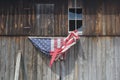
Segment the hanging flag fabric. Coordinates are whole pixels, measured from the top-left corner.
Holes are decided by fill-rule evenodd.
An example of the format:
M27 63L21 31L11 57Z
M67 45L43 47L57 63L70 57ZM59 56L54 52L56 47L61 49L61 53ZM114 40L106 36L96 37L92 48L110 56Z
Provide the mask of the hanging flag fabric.
M51 58L52 56L50 63L50 67L51 67L53 63L56 59L58 55L63 55L69 48L75 44L76 44L76 42L79 38L78 31L76 30L74 31L72 31L64 40L61 47L60 48L56 48L53 53L52 51L51 54Z
M29 38L32 43L38 50L47 55L50 56L51 52L55 52L53 51L57 48L60 48L62 45L62 41L63 43L64 38L49 38L35 37L29 37Z
M36 37L38 38L34 37L29 37L29 38L35 47L39 49L39 50L45 54L49 55L50 57L51 55L50 66L51 67L53 63L56 59L57 57L58 59L58 55L63 56L66 51L72 46L75 44L76 44L76 42L79 38L79 36L77 30L74 30L76 31L72 31L66 38L42 38Z

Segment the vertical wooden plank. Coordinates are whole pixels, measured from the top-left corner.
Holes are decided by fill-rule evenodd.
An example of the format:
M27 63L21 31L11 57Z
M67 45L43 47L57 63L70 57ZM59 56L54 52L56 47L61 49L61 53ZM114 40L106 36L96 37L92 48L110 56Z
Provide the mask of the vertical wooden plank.
M5 39L6 38L2 37L1 42L1 47L2 45L1 52L1 59L2 57L1 61L1 65L2 63L1 68L1 80L5 80Z
M27 4L25 7L23 3L23 31L24 35L27 34L27 28L25 27L28 27L27 22L28 19L27 14L28 10L26 8Z
M3 8L2 11L2 22L1 27L2 33L0 34L5 34L5 22L4 24L5 20L5 16L4 12L5 12Z
M20 73L19 80L23 80L24 78L24 57L23 56L25 52L24 51L24 47L25 49L24 45L25 43L24 42L24 38L22 37L17 38L19 39L19 48L17 48L23 52L22 55L21 60ZM17 52L17 49L16 50Z
M2 72L2 68L1 70L2 64L2 51L1 53L2 49L1 51L2 45L2 40L0 36L0 80L3 80L1 78Z
M88 9L88 7L87 6L85 7L85 23L86 25L85 25L85 31L84 31L84 34L89 35L92 28L91 28L92 26L88 26L91 25L90 23L91 23L92 20L91 19L89 15L91 10L91 7ZM87 4L88 5L88 4Z
M21 29L21 33L24 34L24 11L23 4L21 4L21 9L22 7L21 12L21 25L20 23Z
M42 55L38 50L37 53L37 80L42 80ZM50 77L50 79L51 79L51 78Z
M39 32L40 30L40 33L42 29L38 29L41 27L41 23L40 18L42 17L41 10L40 11L41 7L40 4L36 4L35 6L36 10L35 8L36 12L35 10L36 15L36 19L35 26L36 26L35 30L35 34L38 34ZM41 14L41 15L40 16L40 14ZM40 27L39 28L39 26L40 26Z
M33 34L32 33L32 26L33 28L32 21L32 8L33 4L30 3L29 5L28 18L28 26L30 27L29 31L29 35Z
M15 64L16 60L15 62L16 55L15 57L16 52L16 48L17 44L15 42L15 37L11 38L10 39L10 67L9 65L10 69L10 80L13 80L14 78L15 66Z
M84 51L86 49L85 46L80 46L84 43L85 39L83 38L81 38L80 41L79 45L80 45L78 48L78 59L77 60L78 64L77 62L78 66L78 75L77 80L83 80L84 74L82 73L84 70L83 65L84 67L83 62L83 56L82 55L83 53L81 48L83 48ZM77 55L77 50L76 53ZM86 51L87 53L87 50Z
M9 51L9 39L5 37L5 51L4 54L5 54L5 61L4 61L5 62L5 80L9 80L9 54L11 54L8 52ZM7 26L6 26L7 27ZM7 29L7 28L6 29ZM8 40L8 41L7 41Z
M16 5L16 31L15 29L17 35L18 34L19 36L20 32L20 29L19 28L20 24L19 23L20 16L19 13L20 15L19 8L20 10L19 3L17 7Z
M10 51L10 46L9 42L10 44L10 39L7 37L5 37L5 54L4 52L5 56L5 62L4 60L5 64L5 80L9 80L10 76L10 72L9 74L10 69L9 66L10 66L9 62L10 64L10 54L11 56Z
M2 10L0 10L0 23L1 24L2 16ZM0 34L1 34L1 30L0 29ZM0 26L1 29L1 25L0 24Z
M113 62L112 67L112 72L113 80L117 79L116 78L116 61L115 57L116 59L115 50L115 46L114 48L115 42L114 43L115 37L112 37L112 41L111 39L112 45L112 64ZM115 17L115 16L114 15L114 17ZM114 29L115 29L115 28L114 27ZM114 34L113 33L113 35L114 35Z
M73 45L70 49L69 54L68 52L69 56L69 66L68 64L69 67L68 72L68 76L69 78L67 79L72 80L73 80L74 76L74 68L75 64L74 53L74 48Z
M79 72L79 68L80 68L80 70L82 69L80 65L79 67L79 63L80 62L83 60L81 59L80 61L80 58L81 58L83 57L79 54L83 54L83 48L81 48L82 46L81 45L83 41L83 38L77 42L75 47L75 51L73 52L75 52L74 57L75 55L75 66L74 79L76 80L81 79L82 80L81 74L80 72L82 72L82 71Z
M29 52L28 51L29 47L28 42L27 43L25 38L26 37L19 37L19 41L20 39L19 44L19 48L22 52L21 64L20 73L21 77L19 78L22 80L28 80L29 79L30 80L28 77L30 73L30 72L27 71L29 70L27 64L28 66L28 56L29 58L28 54ZM27 47L26 45L27 44ZM30 68L30 70L31 70L31 69ZM31 76L30 75L30 77L31 77Z
M28 72L29 66L28 68L29 63L28 65L29 56L29 52L28 54L29 50L28 52L29 46L27 37L23 39L25 40L25 41L24 48L25 48L23 56L23 59L24 63L23 61L24 73L24 80L28 80L28 74L29 76Z
M119 49L117 49L119 46L120 45L116 42L118 42L118 38L116 37L114 37L113 40L114 53L114 58L115 56L114 62L115 66L114 64L115 68L114 66L115 70L115 72L114 70L115 74L114 77L115 75L115 80L118 80L118 76L117 78L118 74L117 71L117 67L118 63L117 65L118 58L116 57L118 57Z
M51 68L52 72L51 73L51 80L56 80L56 63L54 63Z
M113 34L112 25L112 17L111 13L112 15L111 9L112 11L112 6L111 2L107 2L106 0L106 4L105 2L106 6L107 18L107 22L106 20L107 25L107 29L106 32L107 30L107 35Z
M60 4L59 4L58 5L58 10L59 8L58 12L59 11L58 15L57 19L58 17L57 21L58 19L58 24L55 25L58 25L59 31L58 31L60 36L61 34L62 36L62 5L61 6L60 8L60 6L61 3L62 4L61 2L60 0L59 2Z
M55 16L55 9L54 11L55 7L54 9L55 5L53 3L51 6L51 17L50 15L51 22L51 26L53 30L50 32L52 32L51 35L54 36L55 35L54 32L55 31L54 27L55 27L54 23L55 19L54 14Z
M94 37L96 38L91 38L92 42L91 47L92 48L91 51L91 80L97 80L97 72L96 74L97 70L96 68L97 62L97 53L96 55L97 51L97 42L98 38Z
M54 34L55 34L59 35L57 33L58 29L57 31L58 28L56 27L57 21L56 9L55 7L55 11L54 20L55 18L54 25ZM56 5L55 6L56 8Z
M46 68L47 66L46 71L46 80L53 80L51 78L52 72L50 67L49 66L50 59L47 55L46 58L47 56L46 64Z
M46 63L47 59L46 61L47 57L43 54L42 55L42 60L43 58L42 64L43 68L42 66L42 77L43 75L42 80L46 80L47 78L47 67ZM54 68L54 65L51 67ZM53 78L52 80L54 80Z
M48 30L49 32L48 27L48 21L47 23L48 19L47 20L49 13L48 15L49 12L48 5L43 5L44 13L43 12L44 19L44 23L43 21L44 25L44 35L47 36L48 34Z
M32 57L33 55L32 62L32 72L33 70L32 74L33 78L32 76L32 80L37 80L37 54L35 50L35 46L33 49L33 53Z
M12 34L13 20L13 6L10 7L10 11L9 16L10 14L9 21L9 34Z
M116 18L116 35L119 35L120 33L120 26L119 28L120 22L120 12L119 7L119 3L117 1L116 5L117 9L116 10L116 16L115 14Z
M115 64L116 66L115 61L115 57L116 59L115 53L114 42L114 38L116 37L111 37L112 39L111 40L111 44L112 48L111 46L112 50L111 53L112 51L112 62L111 60L112 66L112 76L113 78L111 79L115 80L116 76L115 78L116 73L115 75L116 68L115 70L116 67ZM113 33L113 35L114 35L114 34Z
M66 75L64 79L67 80L69 80L69 61L70 55L70 51L67 51L65 63L66 64L65 67L65 75Z
M18 5L18 9L17 14L18 21L17 22L18 26L16 31L19 36L21 33L21 17L20 6L22 5Z
M6 13L6 17L5 26L5 28L6 26L5 31L6 36L8 33L9 26L8 28L9 24L8 26L9 14L9 9L7 9Z
M92 50L93 46L92 48L92 42L91 38L89 38L88 49L88 75L89 73L88 78L90 80L92 80L92 66L91 68L92 62L92 54L93 56Z
M96 15L97 17L96 22L96 26L97 28L96 33L98 35L102 35L103 33L102 32L103 28L102 23L102 13L103 9L102 11L102 5L98 5L95 7L99 7L99 9L96 8L97 12ZM101 4L102 4L100 0L99 2ZM97 3L98 3L98 2L97 1Z
M32 62L34 52L33 51L33 47L34 47L28 39L29 38L25 38L25 52L26 56L28 59L29 60L25 62L29 63L27 65L27 71L28 75L27 73L28 77L28 80L33 80L33 78L32 73L33 75L32 68L33 68L32 65L33 67ZM39 76L40 76L40 75L39 74Z
M111 26L112 24L111 28L113 32L112 36L113 35L115 35L116 29L115 30L116 26L116 21L115 17L116 13L116 3L115 5L116 0L114 3L112 1L112 6L110 10L111 10L111 24L112 22Z
M54 4L48 4L47 8L47 12L48 16L47 14L48 17L47 22L47 26L48 34L49 36L53 36L54 28L54 22L53 24L54 20Z
M120 38L119 37L115 37L114 39L114 43L115 55L115 73L114 71L115 75L115 80L119 80L120 76L119 77L120 71L119 67L120 69L120 63L119 65L120 60L119 56L120 57L119 51L120 53L120 48L119 50L120 46L120 41L119 43Z
M80 79L81 80L88 80L89 78L89 65L88 67L89 63L88 65L89 59L89 54L88 56L89 52L89 38L84 37L80 39L80 43L81 41L79 48L80 52L79 53L79 59L78 60L79 64L78 62L79 66L78 69L79 67L79 74L78 77L79 75L78 80Z
M59 24L58 22L59 34L60 36L62 34L62 30L61 23L62 22L61 18L62 14L61 7L59 5L60 14L59 12L58 18ZM59 2L61 3L60 0Z
M15 29L14 34L18 34L18 30L17 32L18 28L18 19L19 21L18 9L20 7L17 6L15 10L15 19L14 23L15 21L14 26Z
M48 36L51 36L51 32L53 29L51 28L53 27L48 25L51 23L49 15L50 16L51 15L50 10L51 10L51 6L52 5L48 4L44 6L46 6L45 12L46 16L45 15L46 19L46 24L45 22L46 26L46 31Z
M80 42L77 42L74 49L74 57L75 61L74 62L75 64L73 70L74 68L74 72L73 75L74 73L74 78L72 79L77 80L78 80L78 72L79 74L78 69L79 71L78 66L78 60L79 56L78 58L79 54L79 50L80 52L79 47L81 47L80 44Z
M65 80L65 71L66 73L65 65L65 61L61 61L60 64L60 71L58 72L60 72L59 76L60 74L59 79L64 80Z
M88 20L90 20L90 23L89 21L87 28L88 26L89 31L88 35L95 35L100 33L99 28L99 26L95 24L99 23L98 19L99 20L98 16L97 18L96 8L97 6L95 4L95 7L90 7L90 11L89 8L86 10L89 10L87 16L88 14ZM97 3L96 2L96 4L97 4ZM83 20L84 20L84 19L83 18ZM91 26L90 27L90 25L91 25Z
M40 29L42 30L41 33L42 36L45 35L45 31L43 30L45 30L45 26L44 21L45 23L44 14L44 8L43 4L39 5L41 6L40 10L41 8L41 15L42 13L41 17L42 15L40 22L41 20L41 24Z
M104 36L101 41L101 75L102 79L101 77L102 80L106 80L106 55L105 57L106 53L106 43L105 45L106 38Z
M35 6L32 5L32 17L31 15L32 21L31 20L32 24L32 32L34 36L35 34L35 30L36 26L35 28L36 17L34 16L36 16L35 11Z
M102 43L102 38L98 38L97 47L97 56L96 57L97 61L96 65L97 63L96 67L97 71L97 76L96 74L97 80L102 80L102 65L101 67L102 63L102 49L101 45L102 47L101 41Z
M28 79L27 70L27 55L28 51L26 54L25 49L29 47L25 47L25 37L19 37L20 41L20 46L19 44L20 48L20 49L22 52L21 66L21 68L22 74L21 74L23 79L26 80ZM27 46L29 46L28 44Z
M0 35L2 32L1 28L2 20L2 10L0 10Z
M102 29L102 34L105 35L106 35L106 16L105 13L106 15L105 7L106 9L105 5L106 6L104 1L103 0L102 7L102 24L103 28Z
M65 30L64 35L68 35L68 5L68 1L66 0L65 4L63 5L67 5L67 6L64 6L64 20L65 18L64 27L65 28L64 32Z
M113 66L114 66L113 63L113 57L114 59L113 52L113 42L111 38L106 38L106 80L114 80L114 78L113 73L114 75Z
M56 76L55 74L56 80L58 80L60 79L61 71L63 71L59 68L61 68L61 62L60 61L56 61L55 64L55 70L54 68L55 72Z
M97 48L96 50L97 46L97 43L96 45L97 41L97 38L91 38L90 36L88 46L88 79L91 80L96 80L96 62L97 58L96 60L96 56Z
M62 13L61 18L61 27L62 31L61 29L61 35L64 35L65 34L64 29L65 31L65 25L64 27L65 23L64 25L65 21L64 16L65 18L64 13L65 9L64 11L64 5L62 5L62 8L61 15ZM65 4L65 3L64 2L64 4Z

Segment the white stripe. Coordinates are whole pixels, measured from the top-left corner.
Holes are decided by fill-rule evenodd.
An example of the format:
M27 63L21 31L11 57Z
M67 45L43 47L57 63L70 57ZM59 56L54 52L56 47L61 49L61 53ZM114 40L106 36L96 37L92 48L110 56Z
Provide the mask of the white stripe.
M69 48L77 43L75 42L73 42L73 43L69 45L62 50L62 53L67 51L69 49L71 49Z
M54 51L54 39L51 39L51 51Z
M61 39L57 39L57 48L60 48L61 46Z

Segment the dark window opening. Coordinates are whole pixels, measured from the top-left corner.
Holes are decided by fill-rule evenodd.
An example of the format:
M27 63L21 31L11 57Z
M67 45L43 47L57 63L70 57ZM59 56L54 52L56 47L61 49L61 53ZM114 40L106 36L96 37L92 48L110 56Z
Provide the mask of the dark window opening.
M76 14L77 20L82 20L82 9L76 9Z
M69 9L69 18L70 20L74 20L75 18L75 9Z
M82 31L82 20L77 20L77 29L78 31Z
M75 20L70 20L69 23L69 30L71 31L75 30Z
M68 17L68 23L69 27L68 25L69 31L72 31L76 29L81 33L82 31L82 8L69 8Z

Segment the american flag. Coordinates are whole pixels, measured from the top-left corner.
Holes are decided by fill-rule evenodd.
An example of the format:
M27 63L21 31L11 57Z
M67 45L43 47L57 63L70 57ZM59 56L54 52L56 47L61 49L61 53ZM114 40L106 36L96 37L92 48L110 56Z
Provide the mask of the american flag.
M69 48L75 44L76 44L76 42L79 38L78 32L75 30L76 31L72 31L66 38L42 38L36 37L38 38L34 37L29 37L29 38L35 47L45 54L49 55L50 56L51 56L50 66L52 66L53 62L56 60L58 55L63 55L63 53L65 53Z
M38 50L47 55L51 55L49 54L54 51L56 48L60 48L62 45L64 38L43 38L39 37L41 38L37 37L29 37L29 38L32 43Z

